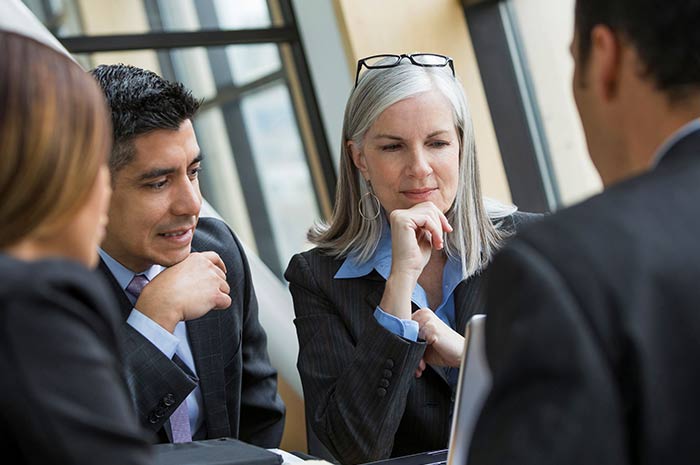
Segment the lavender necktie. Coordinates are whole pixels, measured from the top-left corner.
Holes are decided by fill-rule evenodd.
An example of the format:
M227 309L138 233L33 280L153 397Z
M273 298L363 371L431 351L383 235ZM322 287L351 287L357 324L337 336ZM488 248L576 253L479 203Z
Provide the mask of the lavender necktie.
M170 421L172 432L172 437L173 443L192 442L192 437L188 410L186 400L183 401L170 416ZM137 301L143 289L149 282L148 278L142 274L137 274L132 279L126 288L126 292L131 294Z

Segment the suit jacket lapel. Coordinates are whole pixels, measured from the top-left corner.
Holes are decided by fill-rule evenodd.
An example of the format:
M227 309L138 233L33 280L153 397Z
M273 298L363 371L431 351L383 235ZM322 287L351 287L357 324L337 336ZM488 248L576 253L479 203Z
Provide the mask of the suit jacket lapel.
M477 313L484 313L481 285L482 280L480 276L474 276L461 282L457 287L454 292L455 317L456 331L464 336L467 323L472 316Z
M199 385L204 405L205 422L207 430L207 437L213 437L230 436L230 427L228 421L225 386L224 365L223 357L221 352L222 340L220 330L220 311L212 310L205 316L195 320L186 321L189 342L199 380Z
M207 438L231 436L231 430L228 419L228 408L226 400L224 364L222 350L223 344L220 329L221 310L213 310L200 318L186 322L188 338L199 381L199 385L204 405L204 412L199 412L205 415L205 426L207 430ZM191 252L197 252L193 247Z

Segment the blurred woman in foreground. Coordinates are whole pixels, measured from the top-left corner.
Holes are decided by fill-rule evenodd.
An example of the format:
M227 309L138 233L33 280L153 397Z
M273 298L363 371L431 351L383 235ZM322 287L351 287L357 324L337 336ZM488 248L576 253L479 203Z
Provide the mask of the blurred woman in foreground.
M103 97L92 78L67 57L32 39L13 33L0 31L0 276L0 410L0 450L4 457L15 457L15 463L115 464L143 464L148 460L148 446L142 438L127 391L118 357L117 311L101 281L89 269L97 264L97 248L104 233L111 188L106 160L111 144L111 129Z

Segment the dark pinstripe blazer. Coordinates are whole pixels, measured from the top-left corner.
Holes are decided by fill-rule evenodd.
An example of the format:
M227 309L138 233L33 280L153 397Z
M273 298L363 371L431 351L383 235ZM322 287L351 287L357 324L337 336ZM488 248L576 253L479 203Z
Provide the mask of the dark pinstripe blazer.
M192 244L193 251L214 251L220 255L226 266L232 304L227 310L211 311L203 317L187 322L187 330L203 399L206 438L231 437L265 447L277 447L281 439L284 423L284 406L277 392L277 374L270 364L266 346L266 335L258 320L258 309L248 264L241 246L234 234L223 222L212 218L200 218ZM163 427L170 415L195 387L196 381L177 362L168 358L128 324L124 324L124 343L127 380L142 424L158 434L159 442L167 442L167 435ZM102 261L99 268L107 277L126 319L132 308L131 302Z
M285 273L294 301L299 347L298 367L302 380L308 422L318 437L337 459L346 464L360 463L446 447L449 439L450 419L454 401L454 395L442 368L428 368L421 378L415 379L414 372L425 350L425 342L412 342L391 333L376 322L373 313L383 294L385 281L376 271L362 278L335 280L334 276L343 262L313 249L293 257ZM472 314L483 312L480 276L475 276L460 283L454 292L457 328L464 328ZM533 215L517 213L507 219L509 228Z

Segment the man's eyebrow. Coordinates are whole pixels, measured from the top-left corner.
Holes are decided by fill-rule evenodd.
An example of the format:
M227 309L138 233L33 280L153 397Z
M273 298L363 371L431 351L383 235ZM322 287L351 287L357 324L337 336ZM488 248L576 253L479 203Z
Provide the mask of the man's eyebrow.
M175 168L154 168L156 169L140 174L137 178L137 182L141 182L168 175L176 172L178 170ZM198 156L193 159L189 166L199 163L204 159L204 155L201 152Z
M155 169L141 174L137 177L137 181L140 182L168 175L176 172L176 168L155 168Z
M189 166L194 165L192 164L200 163L205 158L203 153L200 152L192 161Z

